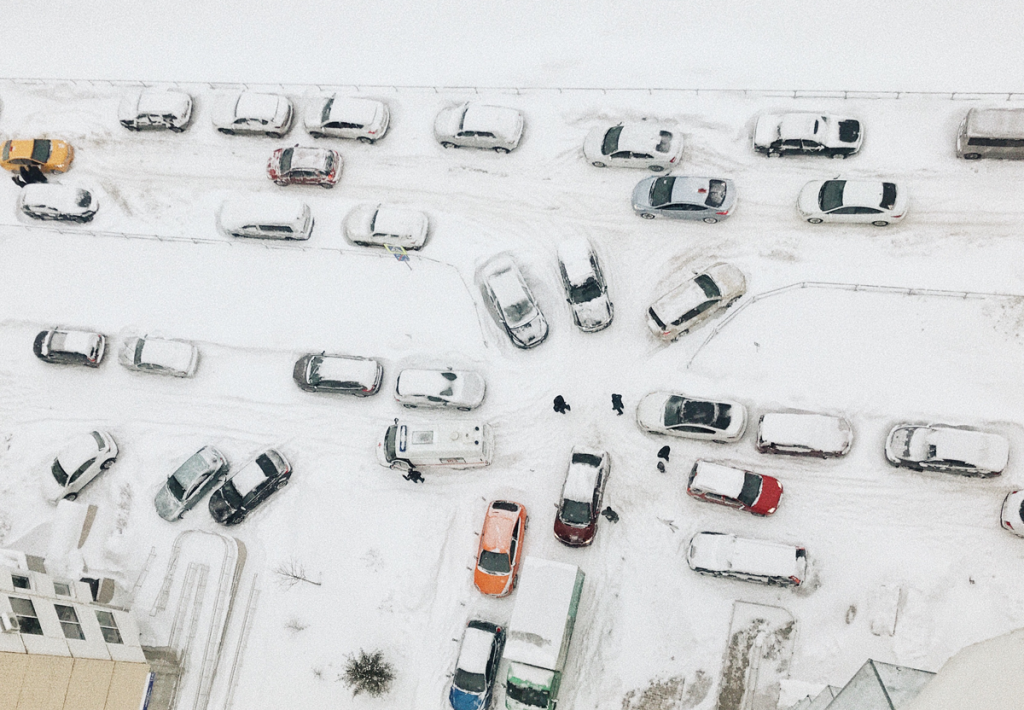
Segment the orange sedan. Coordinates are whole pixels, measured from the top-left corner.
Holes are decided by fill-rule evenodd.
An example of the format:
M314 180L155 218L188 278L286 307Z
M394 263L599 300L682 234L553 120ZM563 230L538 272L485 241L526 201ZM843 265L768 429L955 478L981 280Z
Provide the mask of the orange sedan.
M525 507L515 502L500 500L489 503L481 535L476 567L474 571L474 584L482 593L497 596L505 596L511 593L515 585L522 553L522 543L528 518Z
M62 140L37 139L33 140L9 140L4 142L0 154L0 168L11 171L18 171L21 167L36 166L43 172L64 172L69 169L74 157L74 150L70 144Z

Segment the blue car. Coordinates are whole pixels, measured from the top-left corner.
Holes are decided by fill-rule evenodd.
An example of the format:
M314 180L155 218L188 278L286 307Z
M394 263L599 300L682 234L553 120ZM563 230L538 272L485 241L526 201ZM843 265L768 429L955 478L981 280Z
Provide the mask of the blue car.
M478 620L470 620L465 630L449 696L450 705L455 710L485 710L491 703L498 667L505 642L505 632L503 628L489 622Z

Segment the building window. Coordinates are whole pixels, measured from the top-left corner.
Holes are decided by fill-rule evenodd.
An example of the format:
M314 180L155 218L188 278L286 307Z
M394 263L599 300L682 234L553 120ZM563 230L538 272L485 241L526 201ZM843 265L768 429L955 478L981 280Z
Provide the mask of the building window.
M105 642L113 644L123 644L122 638L117 627L112 613L105 611L96 610L96 614Z
M55 593L60 596L64 596L68 597L72 596L70 584L68 583L54 581L54 587Z
M31 585L30 580L27 576L15 575L12 574L12 580L14 588L25 589L31 589Z
M74 608L70 606L54 604L54 606L66 639L86 640L80 623Z
M31 600L14 597L9 597L10 603L19 624L20 632L24 634L43 635L43 631Z

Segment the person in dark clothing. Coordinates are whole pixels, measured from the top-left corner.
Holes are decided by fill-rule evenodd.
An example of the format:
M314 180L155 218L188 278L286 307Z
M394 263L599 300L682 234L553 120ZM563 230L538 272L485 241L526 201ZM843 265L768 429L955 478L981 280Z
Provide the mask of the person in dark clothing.
M657 456L659 459L663 459L667 463L669 460L670 450L670 446L665 445L658 451Z
M415 483L421 483L425 480L423 477L416 469L412 468L403 476L404 479Z
M19 187L25 187L27 183L26 183L24 179L20 174L15 174L17 175L12 176L12 181Z
M612 393L611 397L612 405L613 410L619 415L623 415L624 406L621 395Z
M619 515L609 505L600 513L612 523L617 523L619 520Z
M554 412L563 414L572 410L570 406L565 400L562 395L558 395L554 398L553 405Z
M47 182L47 178L39 167L35 165L31 165L29 166L22 166L19 170L20 175L25 184L39 183L43 183Z
M659 460L657 463L657 468L659 472L664 473L665 473L666 469L664 461Z

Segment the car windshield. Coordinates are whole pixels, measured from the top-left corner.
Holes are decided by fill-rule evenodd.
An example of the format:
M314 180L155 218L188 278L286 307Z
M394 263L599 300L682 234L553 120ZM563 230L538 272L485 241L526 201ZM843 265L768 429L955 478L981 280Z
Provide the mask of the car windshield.
M583 284L570 287L569 292L569 298L572 303L577 304L585 303L593 300L599 297L602 292L601 288L595 278L590 278Z
M33 161L44 163L48 160L51 154L51 141L42 139L33 141L33 147L31 157Z
M827 212L842 206L843 204L842 198L846 181L840 180L830 180L824 182L819 192L819 204L820 208L823 212Z
M609 155L618 149L618 145L619 137L623 129L622 124L609 129L605 135L602 147L602 153L605 155Z
M566 523L575 526L587 526L591 521L591 507L590 503L563 499L559 517Z
M659 131L659 142L656 148L656 152L666 153L669 151L672 139L672 133L668 131Z
M527 319L532 310L531 304L529 300L525 299L508 305L503 305L503 311L507 322L511 325L516 325Z
M52 467L52 473L57 482L63 487L67 484L68 476L60 464L58 460L54 460Z
M650 195L651 206L659 207L668 203L671 199L672 190L675 178L671 177L662 177L654 180L651 188Z
M648 312L653 321L663 330L665 329L666 325L658 315L652 306Z
M321 123L327 123L329 120L331 112L333 105L334 99L333 97L327 99L324 104L321 115Z
M710 425L715 422L717 413L717 405L710 402L688 400L682 397L673 396L666 400L664 418L666 427L673 427L685 424L699 424Z
M329 173L334 170L335 164L335 158L333 153L328 153L325 157L323 171Z
M278 474L278 469L272 460L265 454L261 454L256 460L256 462L267 478L275 478Z
M572 454L571 463L576 464L581 464L591 466L596 468L600 466L601 460L599 456L593 454L576 452Z
M384 447L385 459L389 462L394 461L395 457L395 443L398 429L397 425L393 425L388 428L385 436Z
M895 183L886 182L882 182L882 199L880 205L883 209L893 209L896 200L897 190Z
M752 506L756 501L760 493L762 482L761 477L745 471L743 487L737 499L746 506Z
M484 550L480 552L479 563L479 567L487 572L494 574L503 575L510 573L511 567L508 553L500 553Z
M720 207L724 202L726 198L727 188L725 181L721 180L711 179L709 183L708 195L705 201L705 205L714 208Z
M171 476L167 482L167 488L171 493L177 501L183 500L185 491L181 484L175 476Z
M694 281L702 290L708 299L719 299L721 296L721 292L711 277L706 274L702 274L695 277Z
M229 505L231 509L237 510L242 505L242 497L234 485L232 481L227 481L221 488L221 494L225 500Z
M288 148L283 150L280 157L280 169L282 173L288 173L291 169L292 162L294 151L292 148Z
M522 685L508 683L506 687L506 695L513 700L532 707L543 708L548 708L550 694L549 690Z
M92 198L90 193L84 190L78 190L76 194L76 202L77 206L85 208L91 204Z
M472 693L482 693L485 689L485 676L481 673L471 673L459 668L456 671L454 681L455 686L462 690Z

